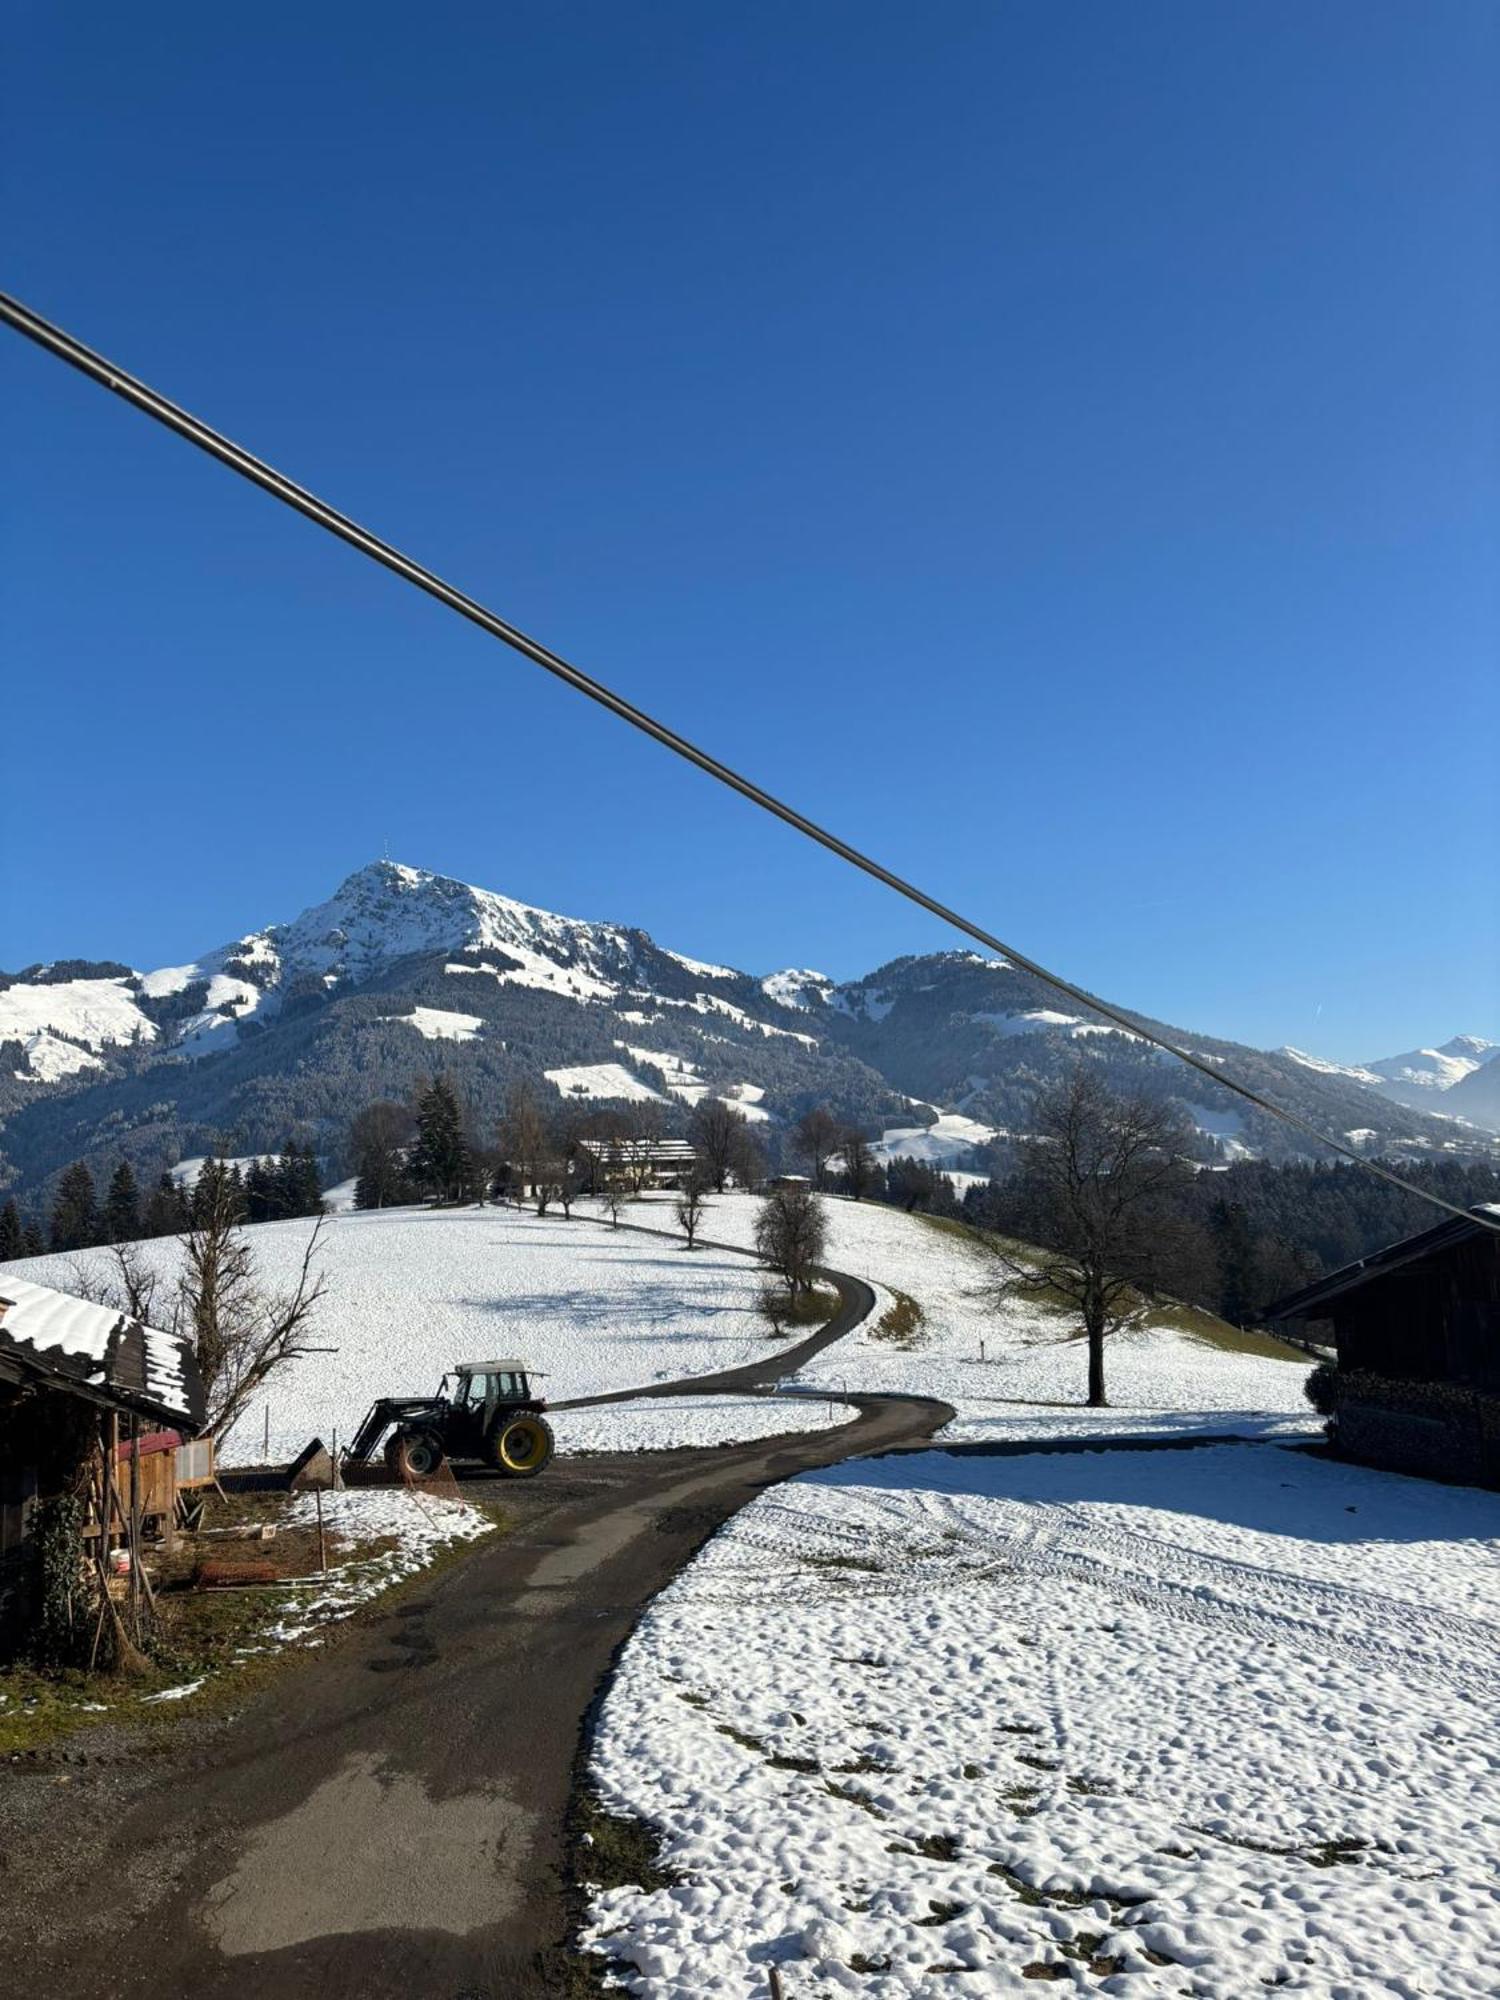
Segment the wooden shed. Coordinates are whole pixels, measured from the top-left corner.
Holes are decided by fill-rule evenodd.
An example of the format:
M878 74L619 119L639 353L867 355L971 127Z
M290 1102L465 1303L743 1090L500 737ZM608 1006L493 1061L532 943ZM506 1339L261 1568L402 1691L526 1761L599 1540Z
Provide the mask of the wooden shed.
M1500 1487L1500 1227L1500 1205L1482 1205L1469 1218L1453 1217L1385 1248L1271 1305L1263 1318L1328 1327L1338 1360L1328 1391L1331 1408L1330 1439L1343 1456L1392 1469Z
M0 1637L24 1627L28 1614L32 1528L39 1506L58 1495L80 1490L89 1496L93 1543L104 1552L112 1541L128 1539L134 1520L146 1534L150 1519L171 1523L158 1504L176 1499L179 1455L204 1422L204 1396L190 1342L113 1310L7 1273L0 1276Z

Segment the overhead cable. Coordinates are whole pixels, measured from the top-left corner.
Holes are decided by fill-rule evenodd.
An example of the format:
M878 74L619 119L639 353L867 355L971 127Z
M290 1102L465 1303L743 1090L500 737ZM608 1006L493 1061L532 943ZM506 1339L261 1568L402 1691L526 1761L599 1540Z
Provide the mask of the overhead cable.
M1092 995L1023 954L793 808L411 558L10 295L0 292L0 320L312 521L432 597L730 789L995 954L1126 1033L1152 1045L1264 1113L1297 1130L1331 1152L1449 1214L1500 1229L1500 1221L1451 1202L1325 1132L1298 1113L1272 1101L1210 1057L1175 1042L1145 1022Z

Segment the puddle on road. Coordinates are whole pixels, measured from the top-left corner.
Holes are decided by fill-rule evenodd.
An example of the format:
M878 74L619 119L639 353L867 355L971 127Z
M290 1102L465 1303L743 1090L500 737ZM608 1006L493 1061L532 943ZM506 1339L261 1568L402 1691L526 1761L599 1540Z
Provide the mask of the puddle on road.
M534 1817L491 1787L435 1799L414 1773L389 1770L381 1756L367 1752L354 1755L293 1811L252 1831L232 1872L208 1891L202 1915L221 1950L231 1956L273 1951L339 1933L396 1929L434 1929L462 1935L506 1918L521 1901L513 1861L525 1845Z

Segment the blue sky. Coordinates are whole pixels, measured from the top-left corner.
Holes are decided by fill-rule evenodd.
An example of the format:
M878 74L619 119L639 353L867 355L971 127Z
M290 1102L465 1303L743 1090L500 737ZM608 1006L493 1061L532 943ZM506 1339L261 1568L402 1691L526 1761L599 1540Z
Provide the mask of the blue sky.
M1034 955L1114 998L1197 1028L1354 1058L1500 1025L1494 691L1497 665L1500 17L1492 5L906 4L67 9L22 0L7 12L3 117L4 285L525 626ZM381 851L570 913L638 922L680 949L757 968L808 962L845 976L949 936L15 339L0 333L6 718L0 966L69 954L169 962L305 906Z

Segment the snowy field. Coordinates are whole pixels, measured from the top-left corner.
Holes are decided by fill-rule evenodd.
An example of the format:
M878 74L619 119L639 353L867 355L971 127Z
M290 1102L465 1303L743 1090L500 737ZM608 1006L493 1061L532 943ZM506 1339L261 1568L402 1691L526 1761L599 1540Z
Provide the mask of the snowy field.
M989 1258L961 1233L885 1205L828 1198L829 1263L875 1285L882 1301L866 1324L819 1356L799 1380L938 1397L954 1405L958 1419L947 1435L970 1438L1008 1435L1019 1404L1079 1404L1086 1392L1086 1350L1071 1324L1030 1299L994 1300L995 1268ZM1311 1416L1301 1389L1310 1363L1226 1350L1162 1318L1112 1338L1105 1354L1109 1400L1121 1413L1194 1411ZM751 1196L713 1198L703 1226L707 1238L749 1246L758 1204ZM882 1336L881 1323L898 1290L917 1302L923 1317L909 1344ZM665 1201L632 1206L627 1219L668 1220Z
M849 1405L809 1396L739 1396L726 1395L639 1400L570 1411L549 1411L559 1453L659 1450L736 1443L794 1432L831 1429L853 1420L856 1413Z
M552 1402L734 1367L778 1351L758 1313L759 1277L750 1260L707 1249L695 1251L590 1221L487 1208L450 1211L411 1209L338 1215L326 1221L319 1255L329 1286L312 1341L336 1352L307 1355L275 1382L224 1445L228 1464L259 1461L265 1445L267 1409L272 1460L288 1458L313 1435L347 1440L375 1397L432 1393L444 1371L462 1360L520 1355L537 1374L536 1387ZM273 1287L291 1286L312 1224L298 1221L258 1226L247 1235L264 1282ZM40 1282L71 1288L78 1258L53 1255L14 1267ZM177 1239L162 1239L142 1246L165 1274L176 1269ZM83 1261L104 1268L102 1253L90 1252Z
M810 1475L761 1497L731 1522L652 1608L630 1642L602 1713L592 1772L605 1805L651 1823L677 1887L595 1893L588 1939L647 2000L763 2000L774 1964L788 1999L1025 1994L1047 1979L1073 1992L1236 2000L1271 1989L1325 2000L1424 1995L1449 2000L1498 1991L1500 1771L1492 1724L1500 1688L1500 1496L1345 1466L1265 1443L1167 1451L1055 1453L993 1458L903 1454Z

